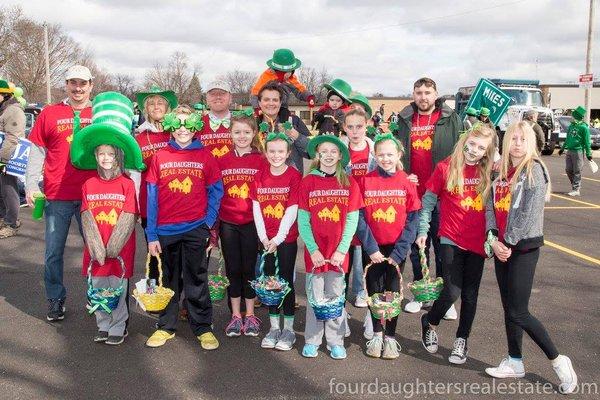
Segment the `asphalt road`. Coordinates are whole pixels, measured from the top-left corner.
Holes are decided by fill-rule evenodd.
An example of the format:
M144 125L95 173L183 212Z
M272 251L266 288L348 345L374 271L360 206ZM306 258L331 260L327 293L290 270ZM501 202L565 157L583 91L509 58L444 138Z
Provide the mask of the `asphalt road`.
M46 305L43 284L43 223L31 221L29 209L22 209L23 224L19 236L0 241L0 399L92 399L325 398L329 397L378 398L557 398L557 378L545 356L526 335L524 341L524 358L527 375L523 380L493 381L483 372L486 367L497 365L507 352L501 304L491 262L487 261L480 292L478 311L469 343L469 359L463 366L451 366L447 361L458 322L443 321L439 328L440 352L431 356L420 345L418 315L401 314L397 330L397 338L402 347L401 357L393 362L364 356L365 341L362 337L362 321L365 310L350 306L352 335L345 341L349 357L342 361L333 361L322 347L316 360L301 357L306 299L301 294L296 326L298 341L293 351L283 352L260 349L260 338L228 338L222 333L229 316L224 302L215 304L215 330L222 346L216 351L204 351L183 321L175 339L162 348L148 349L143 344L154 329L154 320L133 305L128 337L123 345L115 347L92 343L96 321L85 312L85 282L81 274L82 239L73 225L65 252L64 278L68 291L66 320L51 324L45 319ZM598 398L600 379L600 313L597 308L600 303L600 175L585 171L581 198L565 199L563 194L569 190L567 177L563 174L564 160L556 155L544 158L550 168L555 194L545 213L545 237L550 244L542 249L530 309L547 327L560 352L571 357L581 383L580 390L593 393L571 396L575 398ZM144 247L142 231L138 229L137 280L143 272ZM268 329L267 310L262 308L257 312L264 322L263 333ZM299 293L303 293L304 274L298 276ZM297 266L304 269L300 251ZM405 280L410 280L411 272L405 272Z

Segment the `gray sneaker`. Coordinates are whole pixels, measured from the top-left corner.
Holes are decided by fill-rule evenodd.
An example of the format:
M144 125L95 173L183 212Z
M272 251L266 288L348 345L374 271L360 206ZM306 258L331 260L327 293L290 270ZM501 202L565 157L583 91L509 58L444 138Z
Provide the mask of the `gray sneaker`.
M281 331L278 329L270 329L266 336L265 336L261 342L261 347L267 349L271 349L275 348L281 334Z
M287 329L283 329L285 330L282 330L281 335L275 346L275 349L283 351L287 351L291 350L296 340L296 337L294 332Z
M387 359L394 359L398 358L401 350L401 346L396 340L395 338L385 337L383 344L383 351L382 358Z
M378 335L374 335L372 339L366 343L367 347L366 354L371 357L378 358L380 358L382 354L383 343L383 339L382 336Z

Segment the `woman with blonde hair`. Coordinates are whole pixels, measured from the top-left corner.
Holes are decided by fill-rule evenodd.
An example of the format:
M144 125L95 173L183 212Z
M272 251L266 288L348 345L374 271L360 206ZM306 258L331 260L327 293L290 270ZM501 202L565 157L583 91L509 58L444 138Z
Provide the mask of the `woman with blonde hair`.
M527 122L520 121L509 126L503 140L503 154L500 174L493 184L486 208L486 225L488 236L486 243L486 250L490 256L495 255L495 270L505 316L505 322L508 345L508 357L502 360L499 366L485 369L487 374L496 378L523 377L525 373L522 358L522 339L524 330L546 354L560 380L559 391L564 394L572 393L577 386L577 377L568 356L560 355L544 326L529 311L528 306L536 267L541 247L544 243L543 232L544 204L550 199L551 185L547 168L541 160L536 150L535 132Z
M420 218L419 231L415 242L421 249L425 248L432 213L439 199L440 215L440 227L438 233L440 240L440 250L443 267L444 288L429 312L422 315L421 322L422 344L429 353L436 353L438 349L438 339L436 328L448 310L460 296L461 300L460 319L452 352L448 360L454 364L464 364L467 359L467 342L476 313L478 293L486 254L484 250L485 232L485 204L490 192L492 167L495 150L493 140L496 134L494 130L480 123L475 125L460 137L450 157L438 163L426 185L426 192L423 197Z

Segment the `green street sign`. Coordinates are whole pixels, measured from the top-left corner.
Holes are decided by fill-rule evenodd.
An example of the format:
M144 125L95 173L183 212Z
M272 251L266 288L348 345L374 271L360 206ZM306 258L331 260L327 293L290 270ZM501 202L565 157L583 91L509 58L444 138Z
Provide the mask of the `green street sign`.
M506 111L510 103L510 97L490 81L486 79L481 78L473 92L465 109L472 107L479 111L483 107L488 108L490 111L489 119L494 125L498 125L499 121Z

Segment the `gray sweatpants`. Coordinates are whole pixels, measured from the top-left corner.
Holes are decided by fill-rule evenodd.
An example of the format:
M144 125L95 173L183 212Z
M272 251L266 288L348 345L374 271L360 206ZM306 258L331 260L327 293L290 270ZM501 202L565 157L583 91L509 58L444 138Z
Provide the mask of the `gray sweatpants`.
M125 289L120 298L117 308L109 314L99 309L95 313L98 330L108 332L109 336L123 336L128 316L128 310L126 301L128 282L124 279L124 285ZM107 277L92 277L92 283L95 288L102 287L118 287L120 282L120 277L114 276L109 276Z
M571 183L573 190L580 190L581 182L581 173L583 166L583 151L566 150L566 173Z
M317 320L312 307L307 303L307 310L305 332L305 343L320 346L323 338L324 333L328 347L339 345L343 346L346 329L346 323L347 316L345 307L341 316L331 320L323 321ZM338 272L328 272L324 273L314 274L312 281L313 298L317 301L327 298L338 297L344 293L344 275ZM306 273L306 286L308 289L308 282L312 274Z
M0 218L3 218L5 223L12 226L16 224L18 218L20 207L20 201L19 197L17 177L5 174L0 174Z

